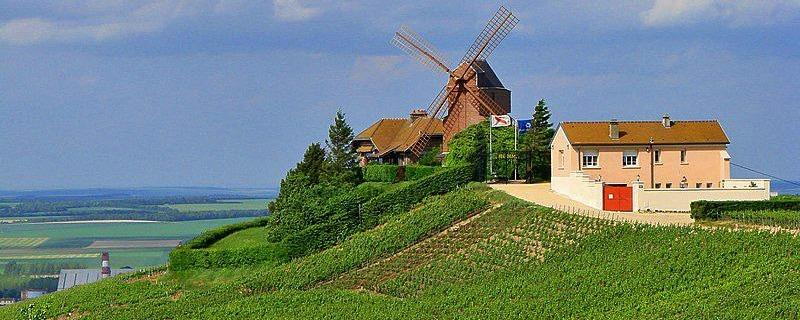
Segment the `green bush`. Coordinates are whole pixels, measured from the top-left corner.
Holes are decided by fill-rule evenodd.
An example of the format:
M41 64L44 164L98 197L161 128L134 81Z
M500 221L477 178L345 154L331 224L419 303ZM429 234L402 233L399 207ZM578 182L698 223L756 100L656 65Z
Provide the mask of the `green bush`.
M695 219L707 219L714 220L729 217L730 212L752 211L781 210L797 211L800 219L800 200L793 200L789 200L761 201L704 201L706 200L696 201L691 203L691 217Z
M174 271L193 269L206 269L232 267L237 267L257 264L268 265L277 265L289 261L289 256L287 251L282 245L278 244L269 243L260 246L230 249L197 249L179 248L170 252L170 259L169 270Z
M372 164L363 168L363 177L365 181L372 182L396 182L398 166L396 165Z
M378 196L363 204L361 211L361 226L362 230L369 229L379 224L385 216L408 210L428 196L447 193L472 181L474 176L474 168L470 165L463 165L461 166L451 167L421 179L393 189Z
M413 165L406 165L405 168L405 177L407 181L419 180L420 179L435 173L440 167L433 166Z

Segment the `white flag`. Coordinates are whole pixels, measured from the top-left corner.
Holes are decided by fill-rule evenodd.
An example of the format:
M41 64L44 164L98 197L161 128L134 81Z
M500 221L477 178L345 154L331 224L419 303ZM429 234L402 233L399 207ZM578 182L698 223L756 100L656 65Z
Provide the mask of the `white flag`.
M490 121L491 127L504 127L509 126L512 124L511 117L507 114L505 115L491 115L490 117Z

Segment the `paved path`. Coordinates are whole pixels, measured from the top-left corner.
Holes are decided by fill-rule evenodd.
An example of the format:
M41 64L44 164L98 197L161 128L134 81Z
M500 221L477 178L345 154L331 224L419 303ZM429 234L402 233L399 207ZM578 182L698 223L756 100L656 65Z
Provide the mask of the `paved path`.
M503 191L515 197L544 206L562 209L566 211L571 211L580 214L621 221L636 222L657 225L690 225L694 222L689 213L629 213L600 211L556 193L551 190L549 183L538 183L534 184L494 184L488 185L494 189Z

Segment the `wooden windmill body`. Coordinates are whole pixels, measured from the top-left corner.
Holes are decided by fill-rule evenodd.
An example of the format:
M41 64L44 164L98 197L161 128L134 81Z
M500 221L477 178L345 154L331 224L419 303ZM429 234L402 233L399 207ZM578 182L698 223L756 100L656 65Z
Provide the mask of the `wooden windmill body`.
M395 34L390 42L432 69L445 72L448 76L447 82L427 108L428 117L438 117L443 119L444 131L443 151L446 151L447 144L455 134L472 124L485 120L489 115L506 114L510 112L510 91L504 87L485 60L516 25L518 20L509 10L501 6L454 69L447 67L450 65L435 47L404 25ZM423 128L415 137L416 141L411 150L417 157L425 150L430 138L427 128Z

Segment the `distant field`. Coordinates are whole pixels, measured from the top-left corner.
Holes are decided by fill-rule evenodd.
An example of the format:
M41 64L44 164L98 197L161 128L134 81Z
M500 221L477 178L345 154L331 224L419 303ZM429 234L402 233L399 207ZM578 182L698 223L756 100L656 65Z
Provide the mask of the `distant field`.
M197 204L182 204L166 205L166 207L172 208L184 212L214 211L235 210L266 210L267 204L271 199L248 199L244 200L220 200L221 203Z
M12 248L35 247L40 245L49 239L46 237L21 237L19 238L0 238L0 249Z
M21 263L76 262L92 265L99 263L97 257L101 251L110 251L112 267L130 266L136 268L165 264L172 247L150 248L88 248L95 240L120 242L129 241L154 241L187 240L208 229L224 225L245 221L252 218L233 218L228 219L198 220L174 222L135 223L107 223L41 224L10 224L0 225L0 233L4 236L0 240L12 244L17 243L16 247L4 247L0 241L0 264L13 260ZM29 244L28 248L19 246L23 242ZM36 248L29 246L38 241Z

